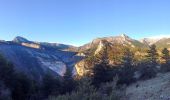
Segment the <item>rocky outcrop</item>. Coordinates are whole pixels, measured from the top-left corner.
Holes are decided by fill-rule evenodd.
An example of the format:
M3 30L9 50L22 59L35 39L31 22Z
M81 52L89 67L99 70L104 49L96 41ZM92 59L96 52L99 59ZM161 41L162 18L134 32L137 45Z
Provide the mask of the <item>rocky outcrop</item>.
M40 49L42 47L40 45L33 43L21 43L22 46L24 46L32 48Z
M83 76L87 74L90 74L91 72L90 68L92 68L92 65L90 65L84 60L82 60L76 64L75 67L76 71L79 76Z
M85 66L85 61L83 60L79 62L78 62L75 66L77 73L79 76L83 76L84 75L86 71Z
M103 49L105 45L103 41L100 41L100 42L94 54L95 55L96 55Z

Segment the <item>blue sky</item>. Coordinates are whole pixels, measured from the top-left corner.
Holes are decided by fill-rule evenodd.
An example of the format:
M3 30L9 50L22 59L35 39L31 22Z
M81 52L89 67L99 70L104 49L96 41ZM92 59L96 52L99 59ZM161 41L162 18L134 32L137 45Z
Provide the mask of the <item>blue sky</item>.
M22 36L27 38L31 40L39 41L56 42L77 45L77 46L89 42L93 39L98 37L109 36L113 36L118 35L122 33L126 33L128 35L133 38L139 39L145 37L161 36L165 36L170 34L170 0L0 0L0 39L9 40L13 39L16 36Z

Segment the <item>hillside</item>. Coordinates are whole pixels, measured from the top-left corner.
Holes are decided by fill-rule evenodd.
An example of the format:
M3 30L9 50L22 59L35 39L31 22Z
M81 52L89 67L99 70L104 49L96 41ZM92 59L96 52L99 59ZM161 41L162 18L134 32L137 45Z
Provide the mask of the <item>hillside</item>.
M69 51L64 51L60 50L62 47L60 47L60 45L56 48L53 48L54 47L53 45L49 43L51 45L46 45L44 49L44 43L43 45L33 42L21 37L17 37L12 41L1 41L0 44L0 53L9 61L14 64L16 70L22 72L23 72L30 77L38 80L46 73L50 72L56 76L63 76L63 75L66 71L67 68L73 71L74 71L74 75L76 73L74 70L74 64L83 58L76 55L78 53ZM60 49L56 49L59 48L61 48Z
M148 80L144 81L140 81L131 85L127 87L126 91L126 95L124 100L169 100L170 98L170 73L166 73L164 74L160 74L156 76L158 77Z
M161 39L154 44L159 48L163 48L167 47L165 48L170 48L170 38L163 38Z

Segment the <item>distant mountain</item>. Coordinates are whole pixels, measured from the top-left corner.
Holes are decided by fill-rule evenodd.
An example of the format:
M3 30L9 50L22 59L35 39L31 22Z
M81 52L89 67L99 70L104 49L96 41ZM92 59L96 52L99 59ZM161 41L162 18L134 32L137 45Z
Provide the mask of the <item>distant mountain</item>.
M99 45L100 41L105 40L106 40L110 43L113 44L118 43L116 44L121 44L125 46L128 46L133 48L138 47L146 47L146 44L144 44L140 42L137 40L133 39L128 36L124 34L123 34L119 36L117 36L107 37L94 39L91 43L86 44L80 47L79 48L80 51L88 50L88 49L96 47Z
M170 50L170 38L163 38L161 39L154 44L159 48L169 48Z
M159 49L164 48L170 48L170 38L166 37L168 38L160 38L156 39L152 38L145 38L139 41L144 44L149 45L155 44L157 47L157 48L161 48Z
M47 44L30 41L22 37L17 37L12 41L0 41L0 54L2 54L6 59L14 64L16 70L19 71L23 72L28 75L28 76L37 80L41 80L41 79L44 74L49 72L56 76L63 76L66 70L66 68L68 68L73 71L74 75L76 72L74 68L74 65L84 57L78 56L77 57L77 52L65 51L61 50L61 48L64 49L68 47L63 48L63 46L67 46L68 45L64 45L58 44L60 45ZM56 47L57 48L52 48L52 47Z
M143 38L145 39L141 39L140 42L146 44L146 45L150 45L154 44L161 39L157 39L147 38Z
M58 49L63 50L72 49L76 48L76 47L69 45L62 44L58 43L54 43L42 42L36 42L28 40L27 39L20 36L18 36L14 38L12 42L20 44L24 46L35 48L39 48L50 49Z

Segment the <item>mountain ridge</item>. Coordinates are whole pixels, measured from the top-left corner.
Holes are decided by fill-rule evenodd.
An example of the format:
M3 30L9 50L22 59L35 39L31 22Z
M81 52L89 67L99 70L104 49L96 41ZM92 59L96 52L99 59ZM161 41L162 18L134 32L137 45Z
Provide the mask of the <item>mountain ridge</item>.
M31 41L21 36L16 36L12 41L12 42L19 43L24 43L22 42L27 43L31 43L40 44L54 46L60 46L58 47L63 46L67 46L63 49L71 48L72 47L76 48L76 47L80 48L84 46L89 45L90 43L92 44L94 44L98 42L103 39L108 40L108 42L111 42L118 41L122 43L126 41L126 40L131 41L135 41L145 44L150 45L154 44L160 40L167 39L169 39L170 37L163 37L157 38L145 37L141 39L134 39L129 36L125 34L122 34L114 36L102 37L96 38L94 39L89 43L87 43L83 45L79 46L75 46L66 44L58 43L45 42L41 42ZM0 41L4 41L6 40L2 40Z
M45 69L57 74L61 76L63 75L66 69L67 68L71 68L69 69L76 70L75 65L87 56L91 54L96 54L101 51L103 47L107 46L107 44L113 46L118 43L121 47L125 46L131 48L146 48L151 44L146 44L142 43L139 41L131 38L125 34L121 34L123 35L117 36L99 38L92 40L93 41L82 46L76 48L76 47L68 45L58 43L54 44L46 42L37 42L31 41L25 38L18 36L11 41L0 41L0 53L2 54L10 61L16 66L18 67L18 69L29 71L25 73L38 73L39 79L42 73L45 73ZM170 46L170 38L163 38L154 43L159 48L167 47L169 50ZM31 68L35 71L31 71L30 69ZM39 70L41 70L41 74L40 74ZM27 62L31 61L30 62L30 63ZM102 42L105 41L107 42Z

